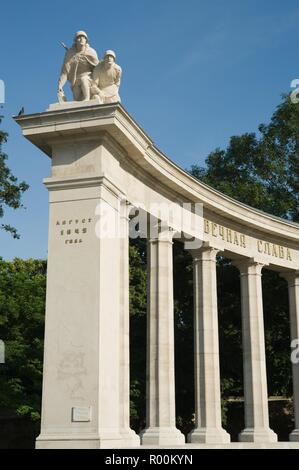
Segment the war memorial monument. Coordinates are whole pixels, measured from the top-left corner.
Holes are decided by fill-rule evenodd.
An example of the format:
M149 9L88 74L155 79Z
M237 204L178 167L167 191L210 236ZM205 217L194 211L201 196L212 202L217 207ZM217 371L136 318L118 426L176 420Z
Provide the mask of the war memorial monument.
M107 50L103 59L99 59L96 51L90 46L87 34L80 30L75 36L73 45L66 52L58 84L58 102L50 105L45 112L15 117L24 136L52 160L51 175L43 180L49 192L49 234L42 416L41 431L36 443L38 449L71 448L131 448L151 446L155 448L299 448L299 364L293 364L295 425L288 442L279 442L269 423L263 314L262 281L263 267L278 272L288 280L291 339L299 339L299 225L264 213L232 199L197 180L181 169L158 150L153 142L120 103L119 91L122 73L114 51ZM245 427L239 436L239 442L230 442L230 435L222 428L218 333L216 261L217 254L224 254L239 269L241 285ZM156 221L147 234L148 255L147 326L147 424L140 436L130 429L129 400L129 242L132 207ZM194 294L195 425L186 442L183 434L176 428L175 401L173 290L172 246L174 237L183 243L193 256ZM73 94L73 101L67 101L63 90L68 81ZM170 217L159 211L160 206L172 208ZM201 207L201 212L194 211L192 207ZM193 223L185 223L189 216Z

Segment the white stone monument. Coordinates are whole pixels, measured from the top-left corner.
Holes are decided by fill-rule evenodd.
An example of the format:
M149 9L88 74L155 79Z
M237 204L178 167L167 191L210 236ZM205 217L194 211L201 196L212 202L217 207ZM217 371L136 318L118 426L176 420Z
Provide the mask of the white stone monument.
M203 204L204 229L202 235L190 228L188 235L204 242L193 253L194 265L195 373L195 430L188 435L188 445L175 425L175 397L172 250L174 231L169 228L148 240L147 425L141 436L141 445L199 448L278 447L299 447L299 364L293 364L295 427L290 437L291 442L276 443L277 438L269 426L261 280L263 266L278 271L289 281L291 334L293 340L299 336L299 225L260 212L224 195L193 178L165 157L141 128L119 103L108 103L102 98L117 97L121 71L115 65L111 51L104 67L98 65L96 52L87 47L87 34L81 31L77 34L73 50L66 55L59 83L60 103L52 104L46 112L16 117L24 136L52 159L51 175L43 181L49 191L50 205L44 367L41 432L36 444L37 448L106 448L139 447L140 439L129 427L129 231L128 204L139 203L148 214L153 214L153 204L179 205L183 202ZM238 443L230 443L230 435L222 428L217 306L216 257L218 253L231 258L240 270L241 282L244 359L245 427ZM62 88L66 80L70 80L76 102L65 102ZM93 85L101 91L91 101Z

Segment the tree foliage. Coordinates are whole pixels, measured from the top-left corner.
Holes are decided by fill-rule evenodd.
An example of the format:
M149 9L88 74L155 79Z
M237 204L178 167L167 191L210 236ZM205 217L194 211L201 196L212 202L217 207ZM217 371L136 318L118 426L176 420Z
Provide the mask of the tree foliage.
M0 365L0 408L10 410L16 414L29 416L33 420L38 420L40 416L43 350L46 273L46 262L41 260L26 260L16 259L10 262L0 259L0 338L5 342L5 363Z
M131 241L129 253L130 259L130 352L131 374L131 400L130 404L131 422L132 427L138 432L145 426L145 406L146 384L146 320L147 298L147 290L146 286L147 278L147 268L146 245L144 240L138 239Z
M218 148L207 157L205 169L196 164L191 167L191 174L224 193L248 205L277 216L299 222L299 104L291 103L289 96L284 96L282 101L275 111L268 126L262 123L259 127L259 136L255 133L246 133L240 136L231 137L228 147L224 150Z
M22 193L30 187L24 182L18 183L17 178L13 174L7 165L8 156L4 153L2 148L3 144L7 142L8 134L0 129L0 218L4 217L4 210L5 206L15 209L22 207L21 200ZM0 227L6 231L10 232L14 238L19 238L19 234L15 228L7 224L1 224ZM0 125L1 123L1 116L0 118Z

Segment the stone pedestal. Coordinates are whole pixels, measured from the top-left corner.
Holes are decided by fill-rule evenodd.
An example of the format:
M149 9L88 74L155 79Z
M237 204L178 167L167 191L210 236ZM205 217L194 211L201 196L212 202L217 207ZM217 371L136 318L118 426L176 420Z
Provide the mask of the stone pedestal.
M217 298L216 261L217 250L209 247L204 247L198 250L189 250L193 257L194 275L194 328L195 350L195 428L188 436L188 442L195 443L227 443L231 440L229 434L222 428L221 417L221 403L219 357L218 319Z
M233 263L240 269L241 286L242 322L243 354L244 391L245 403L245 428L239 436L239 440L243 442L270 443L277 441L277 436L269 427L267 384L264 329L261 273L263 265L249 260L238 263Z
M175 384L174 361L174 328L173 305L173 282L172 239L173 233L169 230L165 230L159 234L158 239L150 239L148 243L148 300L147 349L147 419L146 428L141 434L141 444L146 445L182 445L185 441L184 435L175 427Z

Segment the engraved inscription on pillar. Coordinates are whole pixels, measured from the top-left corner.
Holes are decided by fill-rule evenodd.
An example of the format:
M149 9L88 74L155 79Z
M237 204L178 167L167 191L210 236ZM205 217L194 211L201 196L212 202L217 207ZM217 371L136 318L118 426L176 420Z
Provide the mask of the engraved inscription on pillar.
M92 228L92 223L93 219L89 217L81 218L76 217L72 219L60 219L56 221L57 237L61 238L65 245L72 246L77 245L83 243L87 233L89 233Z

